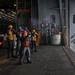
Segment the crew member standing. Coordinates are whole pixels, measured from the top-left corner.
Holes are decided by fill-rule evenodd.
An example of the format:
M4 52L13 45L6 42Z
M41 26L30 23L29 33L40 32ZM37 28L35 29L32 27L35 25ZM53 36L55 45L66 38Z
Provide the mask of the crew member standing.
M32 30L32 36L31 34L32 40L32 49L36 50L34 51L37 52L36 47L37 36L38 36L37 32L34 30Z
M18 26L18 30L16 34L17 36L17 46L16 53L16 57L18 57L21 45L21 39L23 30L22 26Z
M8 26L7 35L8 47L8 51L7 49L8 54L7 58L11 58L9 57L13 58L14 57L13 53L14 47L14 30L12 25L10 25ZM11 55L11 56L10 57L10 55Z
M29 44L30 46L30 39L29 41L30 38L26 29L25 31L24 29L23 34L21 38L21 45L20 52L19 63L22 64L23 64L23 61L26 54L27 62L28 63L32 63L30 59L30 49Z

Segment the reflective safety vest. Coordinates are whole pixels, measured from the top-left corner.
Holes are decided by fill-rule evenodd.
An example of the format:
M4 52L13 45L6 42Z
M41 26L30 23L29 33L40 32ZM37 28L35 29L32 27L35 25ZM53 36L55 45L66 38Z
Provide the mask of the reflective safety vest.
M36 41L37 37L37 33L35 32L36 33L32 33L32 40L35 41Z
M13 32L8 30L8 39L10 40L14 40L14 36Z

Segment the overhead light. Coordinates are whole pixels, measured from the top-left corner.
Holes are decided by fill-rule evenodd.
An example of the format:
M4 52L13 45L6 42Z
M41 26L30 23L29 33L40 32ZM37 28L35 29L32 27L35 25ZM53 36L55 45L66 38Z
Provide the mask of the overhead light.
M14 7L16 7L16 4L14 4Z
M12 11L11 12L15 14L17 13L13 11Z
M0 13L1 15L11 18L15 20L15 17L10 16L1 12Z
M5 12L5 10L3 9L1 10Z
M7 13L10 15L11 15L11 13Z
M16 16L13 14L11 14L11 16Z

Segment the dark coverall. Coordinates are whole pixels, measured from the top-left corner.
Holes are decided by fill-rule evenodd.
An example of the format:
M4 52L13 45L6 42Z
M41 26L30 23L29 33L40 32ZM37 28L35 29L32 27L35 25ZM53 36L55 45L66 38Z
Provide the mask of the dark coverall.
M32 32L31 38L32 36L32 41L31 39L32 45L32 49L36 50L34 51L37 52L36 47L36 42L38 34L35 32L33 34Z
M21 43L22 31L18 31L16 35L17 35L17 46L16 53L16 57L18 57L21 45Z

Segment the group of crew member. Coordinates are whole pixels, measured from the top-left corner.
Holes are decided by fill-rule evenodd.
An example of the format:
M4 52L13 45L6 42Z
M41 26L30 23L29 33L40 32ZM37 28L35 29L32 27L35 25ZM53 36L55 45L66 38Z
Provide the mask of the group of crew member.
M18 57L19 59L19 64L23 64L24 58L26 54L27 63L32 63L30 58L31 54L31 48L33 52L33 49L36 53L37 52L36 45L36 41L38 36L37 32L33 29L31 33L29 31L27 28L23 28L22 26L18 26L18 31L15 30L12 25L10 25L8 26L7 35L8 48L7 51L7 58L13 58ZM15 57L14 54L14 34L15 34L17 38L16 42L17 40L16 50Z

